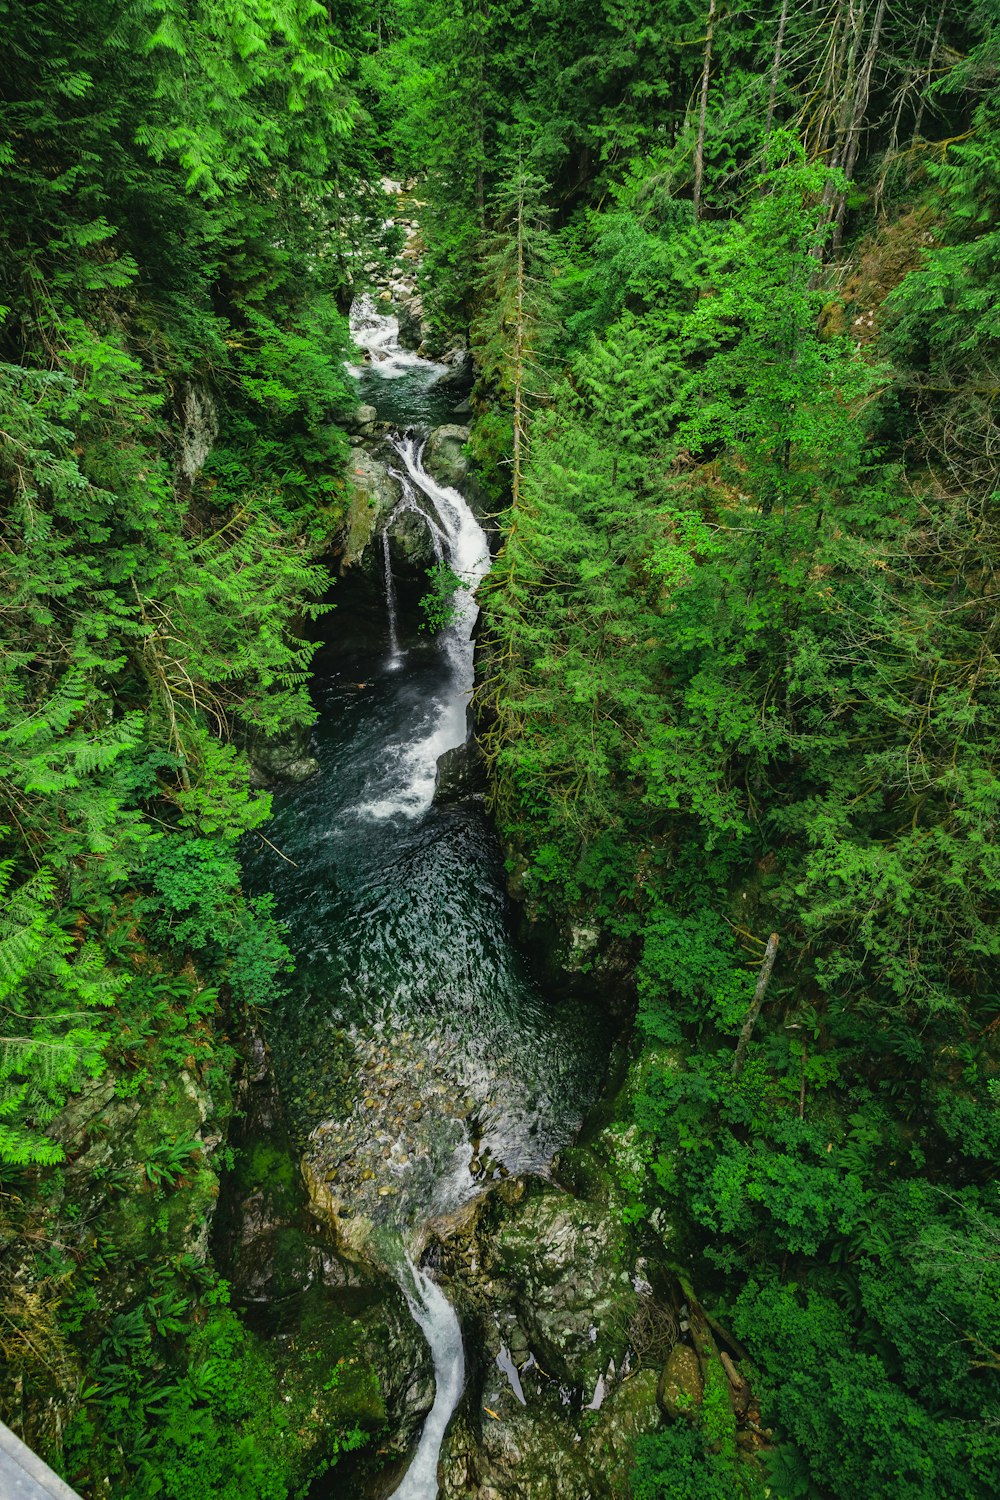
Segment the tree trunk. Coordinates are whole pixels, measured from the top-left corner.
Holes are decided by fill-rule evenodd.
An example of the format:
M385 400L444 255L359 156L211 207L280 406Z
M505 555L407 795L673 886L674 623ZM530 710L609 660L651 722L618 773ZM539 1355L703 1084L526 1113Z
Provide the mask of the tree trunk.
M843 162L843 169L847 180L852 178L856 164L862 129L867 112L871 89L871 81L877 56L882 27L886 9L886 0L879 0L866 52L858 75ZM834 253L840 248L846 211L846 191L839 195L836 210L832 249Z
M847 8L844 0L839 1L825 54L821 79L816 90L817 101L813 119L806 127L807 144L811 137L811 155L817 159L825 156L829 147L835 113L842 60L842 51L848 30L846 16Z
M700 95L698 134L696 144L693 200L695 221L699 220L700 214L704 167L704 148L708 97L716 0L710 0L707 24Z

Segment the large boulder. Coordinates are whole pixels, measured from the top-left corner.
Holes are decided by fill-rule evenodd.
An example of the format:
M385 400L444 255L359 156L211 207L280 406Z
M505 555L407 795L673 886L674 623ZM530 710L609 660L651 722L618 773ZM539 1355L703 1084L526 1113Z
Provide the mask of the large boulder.
M423 319L422 301L418 295L412 294L400 297L396 308L399 331L398 336L400 345L405 349L416 351L421 346L427 332Z
M272 738L259 737L250 744L251 784L255 786L267 786L275 784L298 785L308 780L320 770L319 762L310 752L308 729L300 728Z
M599 1417L585 1440L585 1453L594 1482L594 1494L630 1494L629 1478L635 1463L635 1446L640 1438L653 1432L661 1425L656 1399L657 1374L653 1369L639 1368L614 1386L601 1408Z
M394 575L398 579L418 579L422 581L427 569L433 566L437 558L431 526L426 516L414 506L398 509L388 524L389 552Z
M375 433L378 420L378 413L375 406L368 404L363 404L357 407L350 420L350 430L364 436L371 436Z
M552 1401L534 1399L528 1407L500 1398L488 1387L475 1425L462 1413L457 1417L443 1447L440 1467L442 1500L473 1496L480 1500L597 1500L575 1428Z
M477 1496L479 1500L599 1500L612 1495L627 1495L629 1476L635 1462L635 1445L639 1438L657 1429L662 1419L656 1403L656 1370L639 1368L626 1379L614 1378L602 1402L580 1410L550 1381L539 1380L535 1371L522 1372L517 1394L497 1368L495 1358L486 1367L478 1403L472 1398L459 1412L443 1445L440 1470L442 1500L458 1500L462 1496ZM493 1354L493 1342L487 1333L488 1353Z
M438 805L465 800L482 792L485 788L485 772L482 752L476 740L471 738L464 743L446 751L437 759L435 779L434 800Z
M496 1236L499 1266L509 1282L520 1322L528 1334L534 1356L546 1372L591 1393L613 1360L620 1361L629 1340L629 1329L640 1302L630 1276L623 1229L618 1214L600 1205L579 1200L567 1193L551 1192L527 1199Z
M435 383L435 390L453 392L458 399L468 394L473 384L474 372L472 357L469 351L459 349L445 356L445 361L447 367Z
M423 1423L433 1404L435 1389L432 1358L424 1336L414 1321L398 1288L394 1285L382 1283L375 1298L361 1311L355 1323L358 1336L358 1351L367 1367L377 1375L377 1398L384 1412L380 1443L391 1452L402 1454L416 1441Z
M373 572L379 564L370 542L379 534L402 499L403 489L401 481L392 473L384 460L364 448L354 448L350 455L347 472L348 488L348 505L344 526L344 536L340 565L341 573L358 565Z
M427 472L442 485L461 490L469 472L469 461L464 451L470 436L469 427L453 424L447 424L434 429L428 438L423 454L423 463Z

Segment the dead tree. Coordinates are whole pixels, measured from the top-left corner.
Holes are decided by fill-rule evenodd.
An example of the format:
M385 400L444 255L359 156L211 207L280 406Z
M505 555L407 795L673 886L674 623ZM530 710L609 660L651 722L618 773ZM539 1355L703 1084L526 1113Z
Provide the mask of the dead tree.
M739 1036L731 1070L732 1077L738 1078L743 1068L745 1057L759 1014L773 969L779 944L779 935L772 932L767 943L751 1006Z

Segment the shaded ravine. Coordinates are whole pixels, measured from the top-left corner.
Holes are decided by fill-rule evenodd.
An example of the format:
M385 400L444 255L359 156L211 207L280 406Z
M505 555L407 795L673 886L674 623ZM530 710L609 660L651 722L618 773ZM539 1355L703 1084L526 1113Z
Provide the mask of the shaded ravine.
M502 862L494 833L479 803L434 804L437 757L465 741L473 672L474 589L489 567L488 539L462 496L425 472L423 452L428 425L452 418L448 397L434 391L443 369L400 348L395 320L364 301L355 310L352 330L369 361L355 368L363 398L400 428L386 436L404 492L400 506L417 508L429 523L436 551L463 581L454 622L435 636L422 632L392 574L391 551L381 535L372 540L382 595L351 595L347 582L325 632L332 643L317 656L314 752L322 770L309 783L276 796L268 838L247 861L250 885L274 891L296 960L296 974L270 1028L275 1065L296 1134L304 1144L302 1165L313 1205L348 1253L379 1263L396 1277L433 1353L436 1395L416 1452L396 1494L404 1500L434 1500L441 1440L463 1390L464 1358L458 1317L441 1288L418 1265L425 1236L502 1176L545 1172L555 1153L575 1134L601 1083L607 1036L586 1001L542 996L511 936Z

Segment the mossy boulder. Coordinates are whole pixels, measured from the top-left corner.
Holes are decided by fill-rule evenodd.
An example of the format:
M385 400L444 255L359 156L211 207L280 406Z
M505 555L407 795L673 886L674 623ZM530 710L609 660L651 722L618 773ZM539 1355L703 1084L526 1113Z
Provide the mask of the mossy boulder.
M394 579L409 581L419 579L422 583L427 570L436 564L437 557L431 525L426 515L414 506L408 506L399 509L392 517L387 527L390 556Z
M340 560L340 572L358 566L372 572L381 564L371 541L383 528L402 498L403 490L401 481L391 473L387 462L364 447L354 447L350 454L347 471L348 501Z
M476 1496L480 1500L602 1500L609 1495L627 1495L629 1476L634 1466L636 1440L657 1428L661 1420L656 1401L657 1371L643 1369L613 1383L599 1410L581 1410L567 1401L554 1383L525 1372L523 1379L523 1403L495 1370L488 1370L483 1388L465 1402L443 1446L440 1470L442 1500L457 1500L461 1496Z
M629 1476L635 1464L635 1445L640 1438L656 1430L661 1420L657 1402L657 1373L655 1369L640 1368L613 1387L588 1433L585 1454L596 1483L595 1494L627 1494Z
M442 485L461 490L469 471L469 461L464 449L470 438L470 428L455 424L447 424L434 429L428 438L423 454L423 465L427 472Z
M702 1403L704 1391L704 1385L700 1362L694 1349L684 1343L677 1343L671 1351L660 1375L656 1392L658 1401L665 1414L673 1419L682 1417L693 1420Z
M283 735L269 738L258 737L249 747L252 785L267 786L277 783L297 786L309 779L319 771L319 762L310 752L308 729L297 727Z

